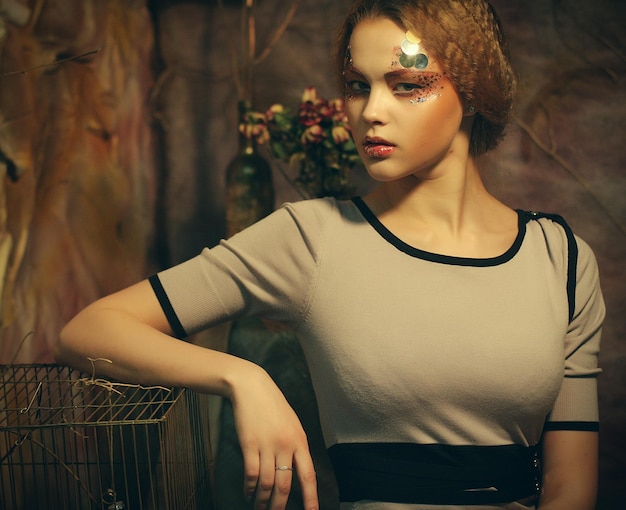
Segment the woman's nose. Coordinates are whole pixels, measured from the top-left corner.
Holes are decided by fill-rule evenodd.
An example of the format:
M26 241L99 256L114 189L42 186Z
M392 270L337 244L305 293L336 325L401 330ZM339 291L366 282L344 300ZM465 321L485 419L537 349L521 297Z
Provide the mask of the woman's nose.
M387 123L387 99L381 91L371 90L362 114L363 120L369 124L382 123Z

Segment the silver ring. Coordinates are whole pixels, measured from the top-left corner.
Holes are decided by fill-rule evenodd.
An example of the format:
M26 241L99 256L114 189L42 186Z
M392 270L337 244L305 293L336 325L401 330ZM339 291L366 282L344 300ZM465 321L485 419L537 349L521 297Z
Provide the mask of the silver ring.
M293 468L286 465L282 465L284 466L278 466L274 469L277 471L293 471Z

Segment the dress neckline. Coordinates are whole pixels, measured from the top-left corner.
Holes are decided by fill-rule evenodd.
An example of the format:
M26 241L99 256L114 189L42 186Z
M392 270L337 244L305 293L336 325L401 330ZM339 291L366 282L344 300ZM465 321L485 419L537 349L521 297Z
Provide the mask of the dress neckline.
M442 264L465 266L485 267L501 265L511 260L518 252L525 236L528 217L523 211L517 209L515 210L518 216L518 232L516 237L511 246L502 254L494 257L482 258L459 257L435 253L423 250L410 245L399 238L382 224L382 223L364 201L361 197L353 197L352 201L366 221L375 229L378 234L397 249L410 256L421 259Z

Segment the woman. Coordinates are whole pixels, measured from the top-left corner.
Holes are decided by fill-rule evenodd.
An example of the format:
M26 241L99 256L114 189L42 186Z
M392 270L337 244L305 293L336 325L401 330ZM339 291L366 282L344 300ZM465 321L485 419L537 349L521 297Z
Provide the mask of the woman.
M182 386L231 398L244 459L244 491L257 508L284 509L294 475L301 483L305 510L318 508L314 468L301 424L277 387L261 368L246 361L176 340L200 329L245 315L262 315L291 324L299 333L316 391L324 436L337 478L343 508L368 509L484 508L585 510L594 508L597 465L597 355L604 310L594 255L559 217L513 210L489 194L480 179L476 158L499 142L510 112L515 84L495 15L485 0L359 0L348 14L340 33L336 50L352 133L367 170L379 184L369 195L349 201L322 199L286 205L266 219L199 256L87 307L62 331L57 360L90 371L89 358L107 358L113 363L95 363L100 372L125 381Z

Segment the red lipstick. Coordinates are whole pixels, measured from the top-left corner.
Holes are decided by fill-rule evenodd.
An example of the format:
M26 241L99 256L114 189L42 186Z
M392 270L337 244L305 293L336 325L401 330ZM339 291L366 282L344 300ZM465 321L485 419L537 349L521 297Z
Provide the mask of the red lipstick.
M367 156L375 158L383 158L388 156L396 150L396 146L389 142L381 138L377 137L366 137L365 141L363 145L364 151Z

